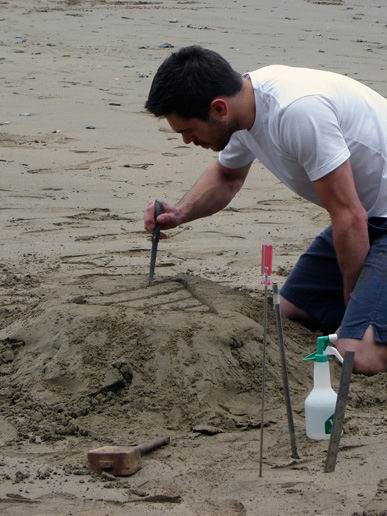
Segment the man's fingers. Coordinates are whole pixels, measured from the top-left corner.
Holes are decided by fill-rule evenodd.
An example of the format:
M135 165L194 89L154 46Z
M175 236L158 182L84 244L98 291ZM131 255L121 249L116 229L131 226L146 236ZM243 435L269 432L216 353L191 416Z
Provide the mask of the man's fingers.
M147 206L144 216L144 226L147 231L152 233L157 225L159 225L161 230L165 230L169 229L174 228L178 225L177 218L176 209L166 203L163 203L164 212L158 215L156 222L154 216L155 201L150 201Z
M174 211L168 211L170 212L165 212L161 214L157 217L157 223L160 227L163 230L170 229L176 227L177 223L176 222L176 215Z
M172 218L174 218L174 214L172 213L164 212L157 217L157 224L161 226L161 227L165 229L165 226L169 224L170 223Z
M153 232L155 228L154 211L154 201L150 201L147 206L145 211L144 218L144 226L147 231L152 232Z

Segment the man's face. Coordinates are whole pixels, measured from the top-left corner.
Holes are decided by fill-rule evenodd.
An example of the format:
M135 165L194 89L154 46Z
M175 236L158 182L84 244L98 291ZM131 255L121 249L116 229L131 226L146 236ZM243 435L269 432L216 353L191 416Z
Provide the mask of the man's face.
M166 117L169 124L174 131L182 135L183 140L185 144L193 143L204 148L216 151L220 151L224 149L228 143L232 135L238 128L236 123L231 120L220 119L210 114L209 119L206 121L196 118L184 118L176 114L171 114Z

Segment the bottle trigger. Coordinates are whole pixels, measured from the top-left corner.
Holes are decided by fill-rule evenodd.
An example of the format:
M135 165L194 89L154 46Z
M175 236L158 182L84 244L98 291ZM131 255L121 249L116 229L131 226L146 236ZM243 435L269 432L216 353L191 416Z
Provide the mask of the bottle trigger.
M328 355L332 355L336 357L338 361L342 364L343 362L343 358L336 348L332 346L327 346L324 351L325 354Z

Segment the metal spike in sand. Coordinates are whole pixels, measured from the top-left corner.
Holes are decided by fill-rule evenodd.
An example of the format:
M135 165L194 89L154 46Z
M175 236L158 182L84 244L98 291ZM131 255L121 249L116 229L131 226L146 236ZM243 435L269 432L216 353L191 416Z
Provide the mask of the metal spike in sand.
M296 443L295 431L294 424L290 392L288 378L288 373L286 360L285 343L283 332L282 321L281 317L278 287L276 283L273 283L272 287L273 293L273 303L275 312L279 342L282 371L283 386L286 405L288 422L289 435L291 447L291 457L294 459L299 459Z
M263 332L263 342L262 365L262 375L261 382L262 380L261 397L261 412L260 435L260 448L259 471L259 477L262 477L263 449L263 439L264 421L265 401L266 379L266 353L268 316L267 318L268 306L268 288L271 284L272 262L272 248L271 244L263 243L261 251L261 283L264 287L264 309Z
M334 472L336 464L342 430L344 420L346 404L349 391L355 353L351 351L347 351L345 354L342 369L338 394L336 404L333 422L333 426L328 448L326 462L324 471L327 473Z
M155 228L152 235L152 245L150 263L149 271L148 286L150 286L154 280L156 261L158 245L160 237L160 227L157 223L157 218L164 210L163 204L160 201L156 200L154 206L154 212Z

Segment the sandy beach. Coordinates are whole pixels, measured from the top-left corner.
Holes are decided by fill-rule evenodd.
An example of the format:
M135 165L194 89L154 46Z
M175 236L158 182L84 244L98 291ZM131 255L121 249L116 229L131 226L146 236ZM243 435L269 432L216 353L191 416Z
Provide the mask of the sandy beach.
M184 144L165 122L146 114L144 105L155 70L171 50L196 43L222 53L240 73L274 63L330 70L353 77L387 97L387 10L380 0L253 1L187 0L130 1L122 0L0 0L0 75L2 87L0 118L0 297L0 511L1 515L176 516L232 516L319 515L378 516L387 515L387 375L353 377L335 473L323 473L328 443L309 440L305 434L303 401L312 387L312 366L301 359L314 350L316 335L290 322L284 323L290 383L300 460L291 459L274 312L269 310L268 355L263 476L259 477L261 367L263 334L263 292L260 282L260 248L265 239L273 244L273 278L280 286L301 252L328 222L327 214L288 191L260 163L255 163L241 192L223 212L170 231L166 240L160 241L154 286L147 287L151 242L143 227L143 210L150 199L178 201L216 154ZM85 454L89 449L111 444L135 445L159 435L169 435L172 443L143 458L143 468L131 477L113 478L89 473ZM341 368L331 363L332 379L337 391Z

